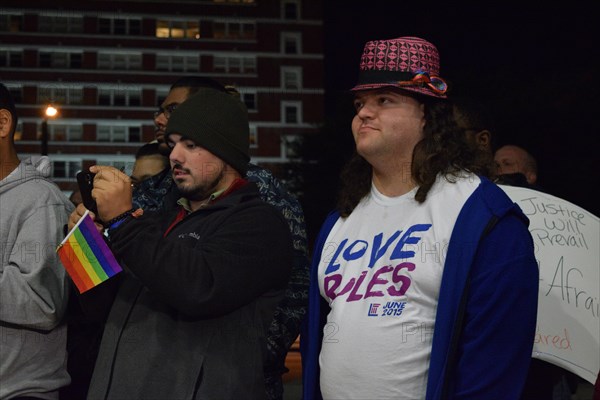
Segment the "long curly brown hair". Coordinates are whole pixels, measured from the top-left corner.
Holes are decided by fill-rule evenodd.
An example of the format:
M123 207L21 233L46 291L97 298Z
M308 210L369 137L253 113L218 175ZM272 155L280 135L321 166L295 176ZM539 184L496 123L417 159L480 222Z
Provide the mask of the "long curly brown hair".
M467 171L486 176L489 174L488 167L478 162L477 151L468 145L464 139L464 132L459 129L454 119L452 105L443 100L419 96L413 96L425 105L424 115L425 119L424 137L414 148L412 161L411 172L412 177L419 187L415 195L417 201L423 204L439 173L451 181L459 175L461 171ZM356 152L342 169L340 189L337 202L337 208L343 218L349 216L361 199L368 194L371 188L372 166L361 156Z

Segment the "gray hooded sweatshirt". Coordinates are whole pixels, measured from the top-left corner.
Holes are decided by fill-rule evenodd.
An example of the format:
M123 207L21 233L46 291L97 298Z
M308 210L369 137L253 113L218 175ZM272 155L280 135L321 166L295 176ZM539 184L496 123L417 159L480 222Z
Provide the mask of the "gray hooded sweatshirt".
M50 179L50 163L48 157L38 157L22 160L19 166L0 182L0 400L9 399L16 396L33 396L45 399L58 399L58 388L70 384L70 378L66 370L66 325L63 320L68 300L68 278L55 250L64 237L63 228L74 206Z

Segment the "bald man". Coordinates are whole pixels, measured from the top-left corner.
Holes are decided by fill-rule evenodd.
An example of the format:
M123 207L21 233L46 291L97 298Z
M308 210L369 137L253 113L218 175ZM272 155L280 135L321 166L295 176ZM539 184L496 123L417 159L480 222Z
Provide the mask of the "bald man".
M520 173L524 175L529 185L535 185L537 180L537 163L534 157L521 147L514 145L506 145L499 148L494 155L494 160L496 167L496 175L502 175Z

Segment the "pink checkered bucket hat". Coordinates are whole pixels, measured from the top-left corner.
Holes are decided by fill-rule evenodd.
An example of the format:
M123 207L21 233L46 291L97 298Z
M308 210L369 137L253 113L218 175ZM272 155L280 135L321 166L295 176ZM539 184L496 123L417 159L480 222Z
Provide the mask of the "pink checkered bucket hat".
M408 91L428 96L440 98L446 98L447 84L439 75L439 54L437 48L426 40L416 37L401 37L393 39L370 41L365 44L361 60L359 77L357 85L351 89L352 91L369 90L385 87L396 87Z

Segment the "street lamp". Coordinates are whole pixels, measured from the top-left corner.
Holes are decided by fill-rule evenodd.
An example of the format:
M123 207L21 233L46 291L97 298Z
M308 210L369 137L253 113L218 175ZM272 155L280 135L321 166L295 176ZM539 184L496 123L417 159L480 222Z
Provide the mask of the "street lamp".
M48 135L49 137L48 128L48 123L47 125L48 118L55 118L58 113L58 109L50 104L46 107L43 120L42 119L42 124L41 129L42 127L41 148L41 155L48 155Z

